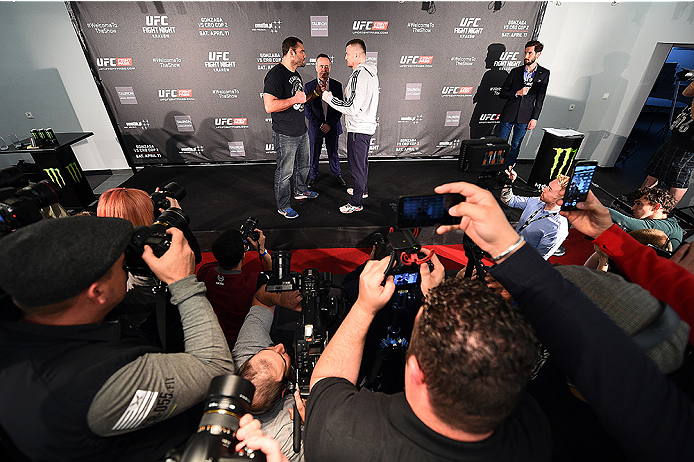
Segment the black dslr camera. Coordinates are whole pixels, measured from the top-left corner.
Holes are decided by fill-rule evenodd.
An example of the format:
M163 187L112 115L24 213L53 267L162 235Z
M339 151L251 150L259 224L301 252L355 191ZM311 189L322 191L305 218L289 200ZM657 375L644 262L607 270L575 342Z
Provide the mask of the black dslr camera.
M399 290L415 287L419 285L419 266L421 263L428 262L429 258L421 250L421 245L409 229L392 231L387 236L387 245L384 239L381 245L385 247L379 252L382 254L390 254L391 258L384 275L384 281L388 276L393 275L396 289Z
M158 188L159 190L152 193L149 197L152 199L155 217L159 214L159 210L162 209L167 210L172 206L167 198L173 198L180 202L186 197L186 191L184 187L175 182L171 182L162 188Z
M42 180L37 183L30 185L28 180L18 168L12 167L0 170L0 235L4 235L18 228L40 221L42 217L40 209L54 204L62 200L62 189L52 181Z
M130 242L125 251L125 258L128 271L135 275L142 276L153 276L153 274L142 258L145 245L149 245L152 249L155 256L160 257L169 249L171 241L171 235L166 233L166 229L174 227L184 231L190 222L188 215L182 210L178 208L172 207L164 211L151 226L139 226L135 228Z
M179 462L195 462L220 461L232 459L244 459L262 461L266 460L265 454L245 447L240 451L235 451L235 446L239 441L236 437L236 433L239 428L239 419L249 411L256 387L251 382L239 376L229 374L215 377L211 380L208 393L205 401L203 414L196 433L189 439L183 452L175 450L166 455L166 461Z
M246 220L239 229L239 233L241 234L242 238L248 250L248 244L247 239L249 238L256 242L258 242L260 235L258 231L255 231L258 225L258 218L250 216Z

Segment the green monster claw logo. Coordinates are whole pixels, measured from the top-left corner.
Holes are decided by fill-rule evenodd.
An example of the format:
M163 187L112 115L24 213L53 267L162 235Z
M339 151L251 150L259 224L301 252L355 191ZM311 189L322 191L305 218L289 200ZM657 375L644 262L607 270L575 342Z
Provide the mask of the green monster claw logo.
M58 186L63 187L66 185L65 181L62 176L60 170L56 168L46 168L48 169L44 169L44 171L47 175L50 180L58 185Z
M65 167L66 169L70 174L72 178L75 183L79 183L81 180L83 176L81 171L77 163L75 162L74 162L69 164Z
M549 178L555 178L559 174L566 174L568 171L577 153L578 149L576 148L553 148L556 152L553 165L550 171Z

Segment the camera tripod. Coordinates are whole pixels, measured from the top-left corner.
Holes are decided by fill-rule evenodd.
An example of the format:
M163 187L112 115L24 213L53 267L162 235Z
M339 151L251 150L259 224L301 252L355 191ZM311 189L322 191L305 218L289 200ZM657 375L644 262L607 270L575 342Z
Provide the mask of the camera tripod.
M467 234L464 234L463 239L463 245L467 262L464 275L465 278L471 278L472 274L473 268L477 270L477 274L478 278L483 280L486 274L486 270L484 264L482 263L482 259L485 255L481 248L478 247Z

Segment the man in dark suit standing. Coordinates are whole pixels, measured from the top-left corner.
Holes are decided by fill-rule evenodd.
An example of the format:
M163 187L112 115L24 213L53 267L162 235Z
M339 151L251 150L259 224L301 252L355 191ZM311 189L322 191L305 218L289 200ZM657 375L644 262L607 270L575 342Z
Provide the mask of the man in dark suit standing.
M305 114L309 122L308 129L310 144L310 168L306 186L310 188L314 186L317 178L320 157L323 140L325 140L331 173L339 186L347 186L341 175L338 150L338 137L342 133L341 114L319 98L317 98L304 106ZM342 85L339 81L329 78L331 63L329 57L325 54L318 54L316 61L317 78L305 84L305 92L308 96L313 92L317 95L327 90L331 92L340 99L344 98Z
M511 149L508 156L507 165L515 164L518 154L520 145L527 130L532 130L536 125L545 97L550 74L549 70L536 63L543 49L543 44L538 41L532 40L525 44L524 65L512 69L506 79L500 91L500 97L507 100L500 116L498 136L508 140L512 129Z

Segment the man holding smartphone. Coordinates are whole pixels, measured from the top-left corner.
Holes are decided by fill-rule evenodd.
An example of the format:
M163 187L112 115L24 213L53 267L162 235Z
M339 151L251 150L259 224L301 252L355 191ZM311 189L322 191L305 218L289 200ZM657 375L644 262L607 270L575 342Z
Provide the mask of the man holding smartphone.
M568 220L559 214L560 206L556 203L563 197L569 182L569 176L559 175L542 190L540 197L533 197L515 196L512 191L512 184L505 185L501 193L501 201L510 207L524 209L516 227L516 231L529 244L536 249L542 256L546 260L556 252L568 235ZM510 167L505 173L509 176L511 183L516 179L517 173Z

